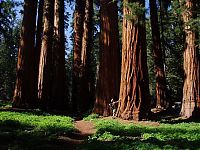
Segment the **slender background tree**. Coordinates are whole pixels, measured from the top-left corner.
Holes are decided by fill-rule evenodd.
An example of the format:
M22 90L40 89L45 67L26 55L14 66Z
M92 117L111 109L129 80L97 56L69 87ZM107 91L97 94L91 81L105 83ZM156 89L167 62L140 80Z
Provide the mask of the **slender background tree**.
M93 95L94 95L92 79L92 67L91 63L93 40L93 22L92 24L93 16L93 0L86 0L85 3L85 13L83 25L84 31L83 31L81 55L81 90L82 88L81 95L81 99L80 103L82 106L82 110L83 112L87 112L88 109L92 107L94 99Z
M59 109L66 110L67 106L67 92L66 83L65 64L65 44L64 25L64 0L55 0L54 9L54 37L52 54L53 54L52 58L53 68L53 73L52 90L52 94L51 107L55 109Z
M44 5L44 0L39 0L38 4L37 19L36 35L35 49L35 53L34 57L35 57L34 59L35 63L34 67L35 75L35 80L34 82L38 85L38 80L39 68L40 56L42 43L43 29L43 21ZM36 89L35 88L36 92L38 90L38 86L35 87ZM37 99L38 101L38 97L36 97Z
M42 109L48 109L51 101L52 91L52 53L53 33L54 25L53 27L54 21L54 0L45 0L44 19L44 25L43 34L41 51L40 58L39 68L38 85L38 92L39 104Z
M151 0L149 1L150 7L150 13L152 33L153 47L154 59L155 69L156 87L156 107L159 108L165 108L167 107L167 103L166 90L166 81L164 69L163 57L162 53L161 44L160 33L158 21L157 7L156 0Z
M83 34L83 26L85 11L85 2L81 0L76 0L75 6L74 19L74 39L73 56L73 80L72 97L73 112L81 111L81 106L79 102L80 102L81 94L81 57L82 42Z

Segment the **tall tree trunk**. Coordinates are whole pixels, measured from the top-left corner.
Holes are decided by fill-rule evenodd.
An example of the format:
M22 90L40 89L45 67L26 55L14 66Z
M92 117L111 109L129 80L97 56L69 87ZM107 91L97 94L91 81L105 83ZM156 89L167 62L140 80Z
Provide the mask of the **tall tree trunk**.
M149 106L150 102L149 95L148 74L147 61L146 38L146 32L144 20L145 18L144 13L139 16L138 15L138 19L134 17L129 19L125 16L131 16L132 12L126 5L128 3L136 2L135 0L124 0L125 4L123 11L124 16L123 21L123 26L122 49L122 65L120 91L120 97L121 101L119 103L117 112L117 116L125 119L129 119L140 120L146 118L150 109ZM138 0L137 3L140 5L144 6L144 0Z
M43 16L44 4L44 0L39 0L38 11L37 23L36 38L36 66L39 66L39 58L41 49L42 39L43 23Z
M84 29L83 34L82 41L81 60L81 69L82 73L81 80L81 100L80 102L82 111L85 112L92 106L93 102L93 95L94 95L92 90L94 85L94 83L92 83L91 68L91 53L93 42L92 38L93 36L92 28L93 28L92 24L93 16L93 0L85 0L85 14L83 26Z
M67 91L66 90L66 85L65 58L65 49L64 30L64 0L55 0L54 11L54 35L53 54L53 78L52 95L51 108L58 109L62 109L62 110L66 109L67 104L66 95Z
M197 101L197 109L195 115L195 117L199 118L200 116L200 51L199 49L200 47L197 42L196 43L196 47L198 58L198 64L197 71L198 75L197 73L198 87L198 91L197 96L198 94ZM198 0L194 0L194 2L196 5L194 6L194 10L199 10L198 9L200 8L200 4L198 2ZM194 31L196 32L196 42L197 41L200 41L200 34L198 34L198 30ZM194 15L195 19L196 18L198 14L196 13L198 12L194 11L196 12ZM197 5L198 3L199 5Z
M166 80L164 70L163 58L162 54L161 43L159 27L158 20L157 7L156 0L150 0L150 14L151 22L152 34L153 46L154 60L155 68L156 86L156 107L159 108L164 107L162 108L167 108L166 90Z
M184 68L184 77L183 96L182 104L181 115L184 117L189 118L194 116L196 112L198 106L197 104L199 96L198 97L199 91L199 77L198 54L198 50L195 43L196 37L195 32L192 28L191 25L188 24L193 18L194 15L192 10L193 10L194 5L195 5L192 0L186 0L185 4L184 5L184 10L182 14L182 16L185 28L185 41L184 60L184 64L183 62ZM179 1L182 3L182 0Z
M164 10L165 10L163 6L164 4L163 5L163 0L159 0L160 14L159 16L161 29L161 43L163 58L163 63L165 66L165 56L166 58L165 53L165 45L164 47L165 43L164 30L165 30L164 27L164 23L163 22L165 21L163 21L165 17L164 14ZM165 71L165 68L164 69Z
M38 85L38 95L40 106L40 107L44 109L48 109L49 105L50 100L51 102L52 77L52 42L53 32L54 14L54 0L45 0L44 20L44 25L43 34L41 51L40 58L39 68Z
M113 98L113 99L117 100L119 95L120 73L120 56L119 41L118 20L118 14L117 1L113 2L113 0L100 0L101 23L100 45L100 60L98 76L97 82L96 93L96 101L94 107L94 112L99 114L105 116L111 115L111 111L109 107L110 100Z
M198 75L198 79L197 77L198 81L198 95L197 108L197 113L196 114L198 118L200 115L200 52L198 55L198 71L197 69ZM199 48L199 47L198 46L198 48Z
M35 67L34 65L35 71L35 82L38 86L38 81L39 67L40 55L42 42L42 38L43 24L43 16L44 4L44 0L39 0L38 11L37 23L36 36L35 52ZM38 87L37 85L35 91L38 91Z
M24 3L24 13L21 32L21 37L19 47L18 57L17 68L17 77L14 94L13 101L13 107L20 107L24 108L29 107L34 107L36 103L36 98L37 94L35 88L37 85L34 81L34 52L35 32L36 20L37 4L37 0L34 1L30 0L25 0Z
M73 111L75 112L80 111L80 107L81 107L79 102L81 97L80 98L81 92L81 78L80 80L81 74L81 52L82 46L83 28L84 14L85 2L82 0L76 0L76 3L74 15L74 44L73 61L73 82L72 99Z

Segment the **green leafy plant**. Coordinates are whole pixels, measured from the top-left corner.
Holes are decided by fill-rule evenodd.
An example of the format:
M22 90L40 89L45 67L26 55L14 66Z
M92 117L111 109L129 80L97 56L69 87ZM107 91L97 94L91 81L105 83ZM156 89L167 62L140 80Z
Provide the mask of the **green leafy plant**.
M83 118L83 120L87 121L91 121L96 119L100 117L99 116L98 114L91 113L93 114L88 115L88 116Z

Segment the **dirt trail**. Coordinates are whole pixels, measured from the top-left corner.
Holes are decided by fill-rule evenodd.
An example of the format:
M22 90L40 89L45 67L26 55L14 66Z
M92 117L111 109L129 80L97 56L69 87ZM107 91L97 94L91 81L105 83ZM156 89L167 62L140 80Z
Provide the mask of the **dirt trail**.
M96 130L93 124L89 121L79 120L81 121L76 121L75 124L75 128L82 134L92 135L93 134L97 131Z
M75 121L75 130L77 131L68 136L61 136L57 139L61 142L67 146L69 150L73 150L77 148L76 147L84 142L88 137L89 136L93 135L96 131L95 127L94 126L91 122L82 120L78 120L80 121Z

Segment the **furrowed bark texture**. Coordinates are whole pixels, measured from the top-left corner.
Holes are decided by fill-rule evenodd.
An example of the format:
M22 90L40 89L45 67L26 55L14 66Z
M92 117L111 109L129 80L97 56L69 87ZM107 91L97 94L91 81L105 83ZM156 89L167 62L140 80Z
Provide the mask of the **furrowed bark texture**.
M156 0L151 0L149 1L150 7L150 14L152 33L153 46L154 60L155 69L156 85L156 107L159 108L167 108L168 104L166 94L166 80L165 76L163 59L161 45L160 33L159 28L158 20L157 7Z
M43 24L43 16L44 4L44 0L40 0L39 2L38 9L38 14L37 23L36 38L36 51L35 49L36 53L36 66L38 69L39 63L40 55L42 40Z
M42 42L43 26L43 20L44 0L39 0L38 11L37 16L38 14L37 21L36 36L35 52L35 56L34 54L35 60L34 58L35 63L34 67L35 71L35 82L37 85L35 88L36 88L35 91L38 91L38 80L39 68L40 55ZM37 101L38 104L38 95L36 99Z
M19 47L18 57L17 68L17 76L14 94L13 101L13 107L24 108L26 108L35 107L36 103L35 99L36 99L37 95L37 91L35 90L36 84L34 81L34 58L33 56L35 55L34 48L35 35L36 17L37 5L37 1L25 0L24 3L24 13L21 31L21 37Z
M193 8L194 4L192 0L186 0L185 4L184 5L185 9L182 14L183 21L185 26L185 40L184 59L184 79L183 96L181 114L184 117L189 118L195 116L195 115L199 109L196 109L200 106L198 104L199 94L199 78L198 51L197 47L195 43L196 37L195 32L192 28L188 23L192 19L194 15L192 9L193 11ZM179 1L182 2L181 0Z
M84 113L85 112L93 105L94 97L94 93L93 89L94 83L92 83L91 68L91 53L93 42L92 44L93 40L92 35L93 37L92 27L93 7L93 0L85 0L85 15L83 25L84 30L83 33L82 41L81 58L81 90L82 88L80 95L81 93L80 106L81 104L81 109Z
M64 0L55 0L54 9L54 30L53 57L52 55L53 63L53 72L52 91L52 97L51 104L50 104L52 109L62 110L66 110L67 105L66 92L67 94L66 85L65 57L65 49L64 30Z
M81 0L76 0L76 3L74 15L74 44L73 61L73 82L72 99L73 111L76 112L80 112L81 108L80 108L81 106L79 102L80 102L81 94L81 57L82 42L83 34L83 26L85 6L85 1Z
M124 6L123 11L125 17L123 19L123 26L122 49L122 64L121 69L122 69L121 73L120 96L121 101L119 103L117 112L117 116L126 119L140 120L146 118L150 109L149 107L150 101L149 97L148 76L147 62L146 41L146 37L144 19L144 14L140 16L137 22L134 18L130 20L126 18L126 15L130 15L132 13L127 6ZM130 0L129 1L125 0L124 3L131 2L136 2L136 1ZM144 1L137 1L140 4L144 6Z
M117 2L113 2L112 0L100 0L101 23L100 45L100 60L98 76L97 80L96 95L96 99L93 111L101 115L106 116L111 115L111 111L109 107L110 100L113 98L118 101L119 90L120 86L120 56L119 41L118 20L118 13Z
M53 32L54 14L54 0L47 0L45 1L44 20L44 25L43 34L41 51L40 58L39 68L38 85L38 95L40 107L44 109L48 109L49 105L50 101L51 103L52 93L52 50L52 44Z

